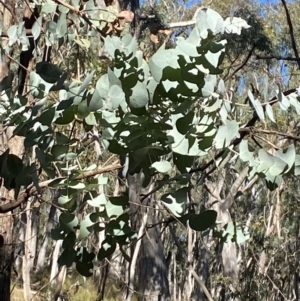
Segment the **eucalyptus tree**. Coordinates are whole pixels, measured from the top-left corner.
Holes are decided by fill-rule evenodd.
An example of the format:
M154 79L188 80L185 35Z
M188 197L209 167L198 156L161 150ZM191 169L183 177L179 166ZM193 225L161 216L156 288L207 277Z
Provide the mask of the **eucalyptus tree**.
M78 272L86 277L94 275L95 263L111 256L117 247L129 263L128 289L124 299L130 300L134 289L140 300L171 300L167 272L167 264L161 239L161 232L165 227L176 223L195 231L208 231L220 242L224 275L237 277L238 272L235 258L231 255L232 265L227 265L229 251L235 251L235 242L240 243L247 238L240 227L231 221L230 208L245 183L244 178L260 178L271 191L279 186L284 176L298 175L300 163L293 143L284 144L278 149L270 151L270 144L259 145L258 149L252 134L264 135L259 121L275 122L272 107L278 102L282 110L290 105L299 114L298 91L280 92L269 101L262 103L249 90L248 97L253 113L243 125L235 114L236 107L221 77L221 65L225 55L227 42L223 34L238 35L249 28L247 22L237 16L224 19L213 10L200 7L193 21L194 27L186 38L178 37L173 48L160 48L147 60L131 33L132 14L127 11L119 13L114 3L103 8L103 3L72 1L49 0L45 2L32 2L32 23L29 29L22 23L16 23L5 29L6 44L1 48L3 58L11 58L11 50L19 44L37 60L34 70L27 67L17 84L13 74L2 68L3 78L1 84L2 96L1 109L3 116L2 126L13 130L11 141L17 141L0 155L2 186L13 193L11 197L4 195L5 203L0 208L4 221L10 218L9 213L26 203L33 197L43 203L43 189L47 186L60 191L57 205L61 211L57 228L52 231L52 239L62 241L62 252L58 260L60 266L70 267L75 265ZM82 47L86 55L93 55L96 40L102 68L98 70L82 69L79 56L72 74L66 73L68 57L61 61L53 52L64 58L66 53L81 54ZM188 279L195 279L205 296L212 301L212 294L239 295L234 287L213 293L208 287L208 279L201 279L187 255ZM89 134L107 153L114 154L105 163L99 156L96 162L89 162L87 149L83 144L82 134ZM216 183L220 183L227 163L234 165L238 173L243 168L242 176L235 177L232 188L220 190L207 182L211 177L220 176ZM109 182L121 167L128 182L128 191L117 196L110 194ZM11 226L2 222L1 235L1 255L4 259L11 254L9 248L14 244L8 232ZM7 265L1 264L0 276L3 280L1 300L9 300L10 258ZM193 189L204 185L210 195L210 203L204 206L194 198ZM95 237L100 232L105 236L97 251L87 244L88 239ZM34 149L34 160L21 160L24 150ZM30 282L26 282L25 298L31 298ZM291 140L296 138L285 133L276 133ZM138 277L134 274L138 255L139 256ZM118 156L127 158L122 167L119 162ZM44 45L43 60L37 55ZM16 145L21 149L20 153L11 152ZM174 234L174 241L179 249L180 245ZM102 130L101 140L95 135ZM83 215L78 213L80 208L85 208ZM19 64L20 70L24 70L25 65ZM99 192L101 185L107 188ZM144 263L148 269L142 269Z

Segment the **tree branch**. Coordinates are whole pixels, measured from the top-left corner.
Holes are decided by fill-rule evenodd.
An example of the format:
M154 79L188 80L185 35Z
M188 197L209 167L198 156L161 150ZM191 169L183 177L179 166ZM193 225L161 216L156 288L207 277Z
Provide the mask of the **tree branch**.
M300 141L300 136L296 136L288 133L283 133L278 131L270 130L257 129L249 128L246 127L244 128L239 129L240 132L257 133L280 136L296 141Z
M224 81L226 81L231 78L240 70L245 66L251 57L258 43L255 43L250 51L242 64L229 75L224 78Z
M30 196L37 192L37 188L33 185L35 184L30 184L26 189L22 191L15 202L11 202L1 205L0 206L0 214L6 213L13 210L17 208L23 203L27 201ZM116 170L122 167L118 162L114 162L113 164L108 166L89 171L85 172L77 177L74 179L81 180L110 171ZM39 183L39 188L44 188L49 186L54 180L49 180Z
M221 203L222 211L224 211L228 209L232 206L234 199L240 187L244 181L247 176L249 168L250 167L246 166L239 175L232 185L230 190L227 195L224 201Z
M204 283L201 279L196 273L193 267L192 266L188 267L190 268L191 273L203 291L209 301L214 301L211 295L206 287Z
M294 49L295 56L298 60L297 63L300 70L300 60L294 35L294 31L291 19L287 5L285 0L281 0L282 3L285 10L287 21L289 28L291 39L292 45L293 51Z

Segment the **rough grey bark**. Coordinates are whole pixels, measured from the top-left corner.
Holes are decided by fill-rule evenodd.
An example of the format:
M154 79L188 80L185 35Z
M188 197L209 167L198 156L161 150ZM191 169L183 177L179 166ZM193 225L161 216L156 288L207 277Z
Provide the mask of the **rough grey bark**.
M171 301L170 297L167 266L160 234L160 229L158 226L149 229L142 239L138 263L138 287L139 291L138 298L139 301ZM131 206L131 219L133 228L138 231L141 225L142 218L144 215L145 210L149 210L148 215L148 224L155 224L158 222L156 210L154 210L155 205L152 196L143 201L143 205L147 205L150 207L141 206L140 195L148 191L149 188L143 189L141 183L141 174L136 174L134 175L128 175L127 179L129 188L129 198Z

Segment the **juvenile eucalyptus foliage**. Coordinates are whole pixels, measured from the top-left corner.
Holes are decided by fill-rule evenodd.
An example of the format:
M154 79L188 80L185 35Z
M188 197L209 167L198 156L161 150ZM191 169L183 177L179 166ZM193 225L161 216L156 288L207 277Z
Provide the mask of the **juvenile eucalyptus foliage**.
M227 41L218 39L222 33L239 34L248 28L247 23L238 17L224 19L212 9L199 11L195 26L187 39L178 38L174 49L159 49L148 62L143 59L143 54L138 48L136 40L129 34L119 37L105 37L104 48L112 59L112 67L94 83L95 71L88 73L82 82L70 80L66 72L53 63L39 62L30 74L30 92L36 102L28 105L26 97L15 94L10 76L1 82L2 98L1 113L6 115L5 124L17 126L12 134L25 137L25 148L35 147L37 162L27 165L19 158L6 152L0 155L0 174L7 189L15 189L16 200L21 188L33 183L39 191L39 180L34 176L39 168L53 181L48 186L61 189L62 193L58 200L58 205L63 211L59 219L59 225L52 233L53 240L63 239L63 250L58 264L70 266L75 262L77 271L85 276L92 276L94 258L101 260L111 255L119 244L121 250L137 237L130 227L128 196L109 197L98 191L98 185L107 185L109 179L103 176L87 181L81 180L80 175L97 168L96 164L81 167L77 161L86 150L80 147L80 138L65 134L61 129L70 129L74 123L82 123L86 131L102 128L102 146L112 153L127 157L125 169L129 174L142 173L144 187L148 185L151 179L160 179L155 182L155 190L175 181L181 188L162 196L161 201L171 214L195 230L202 231L214 226L218 215L215 211L193 212L187 205L190 187L191 171L195 159L202 161L220 150L233 150L232 141L241 137L240 126L231 116L232 104L222 97L226 94L225 85L217 76L223 72L220 68ZM300 161L292 145L285 152L279 151L272 155L262 149L257 153L249 151L247 140L242 140L238 150L240 159L250 165L250 177L257 173L266 180L272 189L284 174L291 173L299 174ZM74 43L74 36L66 26L66 8L61 6L59 24L54 28L50 20L46 24L46 39L60 43L66 35L69 39L67 43ZM80 243L94 233L105 230L105 238L98 253L91 252ZM249 91L249 98L259 119L264 119L266 114L273 121L271 104L261 105ZM8 33L11 47L19 41L26 48L26 38L20 24L11 27ZM298 92L285 98L280 91L282 109L293 106L299 114ZM75 211L78 207L78 194L84 195L83 200L89 212L80 223ZM51 0L42 7L44 13L54 12ZM33 29L34 37L38 38L40 31L38 20ZM174 164L177 171L174 177L169 176ZM55 96L55 101L48 100Z

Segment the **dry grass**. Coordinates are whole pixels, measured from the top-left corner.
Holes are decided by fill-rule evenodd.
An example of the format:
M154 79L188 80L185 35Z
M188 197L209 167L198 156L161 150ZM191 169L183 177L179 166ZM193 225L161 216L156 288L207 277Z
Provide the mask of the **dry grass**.
M91 277L89 280L88 278L85 284L83 282L83 278L79 276L72 277L67 277L63 286L62 294L66 300L71 301L95 301L97 296L97 287ZM122 300L122 290L116 283L108 281L106 288L107 295L103 301L117 301ZM23 294L23 288L19 284L15 285L13 283L12 288L13 288L12 292L11 301L25 301ZM36 297L31 301L46 301L51 300L52 290L48 287L37 294ZM133 301L137 298L133 297ZM76 283L79 285L74 285Z

